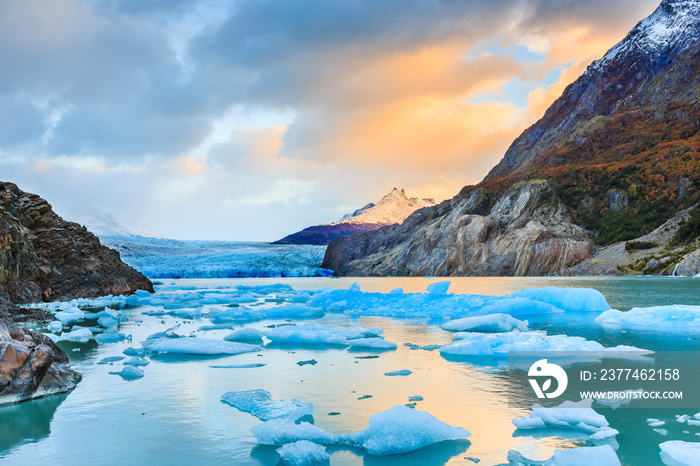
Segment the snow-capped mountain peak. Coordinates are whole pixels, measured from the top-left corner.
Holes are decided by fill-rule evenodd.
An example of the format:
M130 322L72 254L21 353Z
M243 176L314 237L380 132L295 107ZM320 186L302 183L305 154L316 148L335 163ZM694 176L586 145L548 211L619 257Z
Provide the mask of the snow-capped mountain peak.
M140 224L119 219L113 215L104 211L95 208L87 207L79 207L63 216L68 220L83 225L91 232L96 235L102 237L134 237L157 238L164 238L164 236Z
M418 209L435 205L434 199L428 199L408 198L403 189L394 188L377 203L373 205L369 205L364 208L357 211L350 217L335 223L366 224L377 224L386 225L398 223L402 223L406 218Z
M641 53L653 62L658 60L661 66L693 44L700 38L700 0L664 0L652 14L638 23L628 34L625 38L608 51L605 56L593 63L589 68L589 72L598 70L618 59L626 56L630 53Z

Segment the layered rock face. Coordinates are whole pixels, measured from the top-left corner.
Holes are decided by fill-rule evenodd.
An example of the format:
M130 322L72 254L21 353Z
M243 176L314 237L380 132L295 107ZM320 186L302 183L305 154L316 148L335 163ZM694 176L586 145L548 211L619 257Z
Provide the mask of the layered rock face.
M0 320L0 405L18 402L26 400L69 391L73 389L81 379L81 375L70 369L68 365L68 359L63 351L49 338L40 333L21 329L13 325L8 326Z
M477 214L483 207L483 191L474 191L468 198L447 202L432 208L423 209L412 215L401 225L387 227L372 233L362 233L334 240L327 250L323 265L341 275L396 275L401 276L494 275L562 275L569 268L590 257L595 249L584 230L572 223L568 212L547 181L535 180L516 185L497 201L486 215Z
M0 297L16 303L24 303L106 295L130 294L140 289L153 292L153 286L146 277L120 260L119 253L102 245L97 237L76 223L67 222L54 213L48 202L36 195L24 192L12 183L0 182Z

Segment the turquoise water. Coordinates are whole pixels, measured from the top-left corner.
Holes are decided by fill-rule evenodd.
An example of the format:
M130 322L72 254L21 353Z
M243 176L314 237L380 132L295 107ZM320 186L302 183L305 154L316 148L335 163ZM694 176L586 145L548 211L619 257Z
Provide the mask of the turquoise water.
M153 307L132 308L130 320L120 325L120 332L133 335L133 343L60 343L84 378L73 393L0 408L0 464L25 464L38 461L54 464L214 464L269 465L278 461L274 448L257 445L249 430L259 420L219 402L221 396L231 390L266 389L277 399L296 399L315 403L314 425L336 433L350 433L366 427L369 416L399 404L408 403L408 396L421 395L424 399L415 406L447 423L466 428L472 434L468 441L441 443L407 455L380 457L363 456L361 449L331 448L331 465L416 465L475 464L466 457L480 459L480 466L504 463L508 450L516 450L533 459L548 459L555 449L588 444L566 432L516 431L510 419L529 415L529 406L509 406L507 380L497 371L466 362L445 360L437 351L413 351L402 345L407 342L423 345L447 343L452 339L435 325L420 321L374 317L353 318L342 314L328 314L317 322L333 327L376 326L384 329L386 339L399 344L397 351L374 353L375 359L356 359L370 353L315 347L270 346L262 352L215 358L152 357L144 378L129 382L107 372L121 370L121 364L96 365L104 357L121 355L125 347L134 346L153 333L182 322L178 334L220 339L231 330L198 331L199 326L210 324L207 319L188 320L140 315ZM687 278L464 278L452 280L451 293L506 294L522 288L541 286L583 286L599 289L616 309L665 304L700 304L700 280ZM660 464L658 443L669 440L695 441L700 428L667 421L668 437L654 433L644 420L651 417L673 421L675 414L695 414L696 410L633 409L599 410L619 432L617 453L624 465ZM700 351L700 342L696 336L658 335L647 332L605 332L593 323L594 313L531 319L531 328L582 336L609 345L626 344L655 350ZM165 280L166 284L207 288L248 284L290 283L295 289L344 288L358 281L363 291L387 291L400 286L407 292L423 291L432 278L366 278L356 279L296 278L292 279L213 279ZM264 367L241 369L216 369L211 365L265 363ZM407 377L384 377L385 372L402 369L414 371ZM282 322L275 319L249 324L258 328ZM317 365L297 366L298 360L317 359ZM683 363L696 366L695 359ZM373 397L358 401L365 394Z

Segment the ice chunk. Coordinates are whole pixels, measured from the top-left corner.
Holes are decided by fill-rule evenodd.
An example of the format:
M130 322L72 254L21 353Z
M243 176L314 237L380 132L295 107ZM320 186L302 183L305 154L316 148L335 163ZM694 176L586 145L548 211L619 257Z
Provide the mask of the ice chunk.
M676 421L677 422L681 423L685 423L688 421L689 417L689 415L675 415Z
M305 466L310 466L328 463L331 458L325 447L321 445L305 440L301 440L296 442L290 443L280 447L277 451L280 455L280 464L284 465Z
M507 314L497 313L459 319L451 321L441 325L441 329L454 332L462 332L466 331L475 332L495 333L500 332L509 332L517 329L521 331L528 331L528 322L519 320Z
M384 349L396 349L398 344L390 342L378 337L374 337L372 338L365 338L349 340L350 346L354 348L361 348Z
M164 338L179 338L180 336L175 333L181 324L176 325L163 331L155 333L147 337L147 340L158 340Z
M566 311L605 311L611 309L606 299L598 290L587 288L577 288L569 287L565 288L553 287L547 287L543 288L532 288L520 290L510 295L512 297L525 297L537 301L550 304Z
M399 405L370 417L368 427L361 431L348 435L348 444L361 446L371 455L390 455L411 452L432 444L448 440L466 439L471 435L466 429L449 425L437 419L429 413L412 409L405 406Z
M263 334L260 330L252 328L241 328L226 336L224 338L225 341L236 341L259 340L262 338Z
M662 452L661 457L665 464L696 465L700 465L700 442L668 441L660 444L659 446Z
M426 294L432 294L443 295L447 293L449 288L451 284L451 281L440 281L429 284L426 288Z
M121 371L117 372L108 372L113 375L118 375L126 380L133 380L144 377L143 371L133 366L125 366Z
M650 418L646 420L648 421L647 422L650 427L659 427L665 425L665 421L662 421L658 419L654 418Z
M575 337L564 335L548 335L544 332L519 332L488 334L470 332L454 333L456 340L441 347L440 352L445 354L471 356L506 356L509 351L561 351L566 352L585 351L619 353L632 352L636 355L652 353L651 351L625 346L621 346L606 348L597 342L587 340L581 337Z
M289 326L279 327L265 332L264 335L273 342L294 343L338 345L347 346L351 344L351 340L361 339L367 336L373 336L384 333L381 329L356 327L352 329L342 329L330 328L317 324L306 326Z
M478 315L501 314L507 314L513 316L522 316L561 313L565 311L551 304L538 301L523 297L506 297L497 299L491 303L485 305L479 309L475 310L474 314Z
M604 312L595 319L596 323L607 328L617 328L622 329L635 328L669 332L700 332L700 306L671 305L642 308L634 308L626 312L611 310Z
M122 360L126 358L123 356L112 356L110 357L106 357L102 359L97 363L98 365L105 364L111 364Z
M275 419L253 426L250 431L255 437L258 443L269 445L281 445L302 440L306 440L324 445L341 443L340 440L341 436L327 432L307 422L303 422L296 424L292 419Z
M61 332L63 328L63 323L60 321L53 321L48 324L48 330L53 333L57 334Z
M197 338L195 337L185 337L176 339L164 339L156 342L149 346L151 351L156 352L182 354L205 355L236 354L259 351L261 346L239 343Z
M411 452L432 444L448 440L466 439L470 435L468 431L460 427L451 426L440 421L428 413L411 409L403 405L399 405L369 417L369 427L361 431L346 435L333 434L305 422L298 424L288 419L275 419L252 427L251 431L259 443L270 445L279 445L304 440L322 444L342 444L363 447L369 455L390 455Z
M572 448L564 450L555 450L552 457L548 460L542 461L535 461L527 459L518 452L512 450L508 452L507 458L509 465L518 466L532 465L551 466L620 466L621 463L614 450L610 445L600 445L602 446Z
M59 321L64 325L77 322L85 319L87 313L81 310L75 306L71 306L64 310L55 313L55 318Z
M56 338L56 341L67 341L80 342L84 343L94 338L94 337L90 329L83 327L79 327L67 333L63 333L60 337Z
M668 430L659 428L654 428L653 431L658 433L663 436L667 436L668 434Z
M134 356L129 360L125 362L124 361L124 365L139 366L145 366L149 364L148 360L142 357Z
M137 356L141 357L145 356L146 352L146 348L138 348L129 347L123 351L123 355L124 354L128 356Z
M263 421L282 418L289 419L295 421L307 415L313 415L314 410L312 403L303 403L296 400L288 401L277 401L273 400L270 393L266 390L258 389L259 390L237 391L228 392L222 396L221 401L241 411L249 413Z
M98 334L94 336L95 340L101 343L113 343L121 341L128 339L132 339L130 335L128 336L122 333L112 332L106 332L104 333Z
M383 375L387 376L407 376L409 375L413 372L407 369L402 369L404 370L400 370L388 372Z
M417 395L415 396L409 396L409 401L413 402L418 401L423 401L423 396Z
M587 399L576 402L566 401L557 407L547 408L537 405L533 406L530 416L512 420L513 424L520 429L553 428L561 428L578 430L590 435L598 434L595 439L609 438L617 435L617 431L611 429L605 417L591 408L592 400Z

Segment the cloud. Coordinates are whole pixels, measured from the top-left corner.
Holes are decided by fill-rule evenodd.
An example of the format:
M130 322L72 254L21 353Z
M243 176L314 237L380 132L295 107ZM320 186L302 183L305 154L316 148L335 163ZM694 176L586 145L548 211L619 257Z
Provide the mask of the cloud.
M455 194L465 184L478 182L500 158L516 135L538 118L565 87L654 8L656 0L593 0L589 2L534 0L475 1L405 0L306 1L302 4L289 0L151 0L36 0L32 2L0 2L0 168L5 177L43 195L61 208L89 199L100 207L170 236L186 238L275 239L310 224L335 220L348 210L376 200L393 187L405 187L410 195L445 198Z

